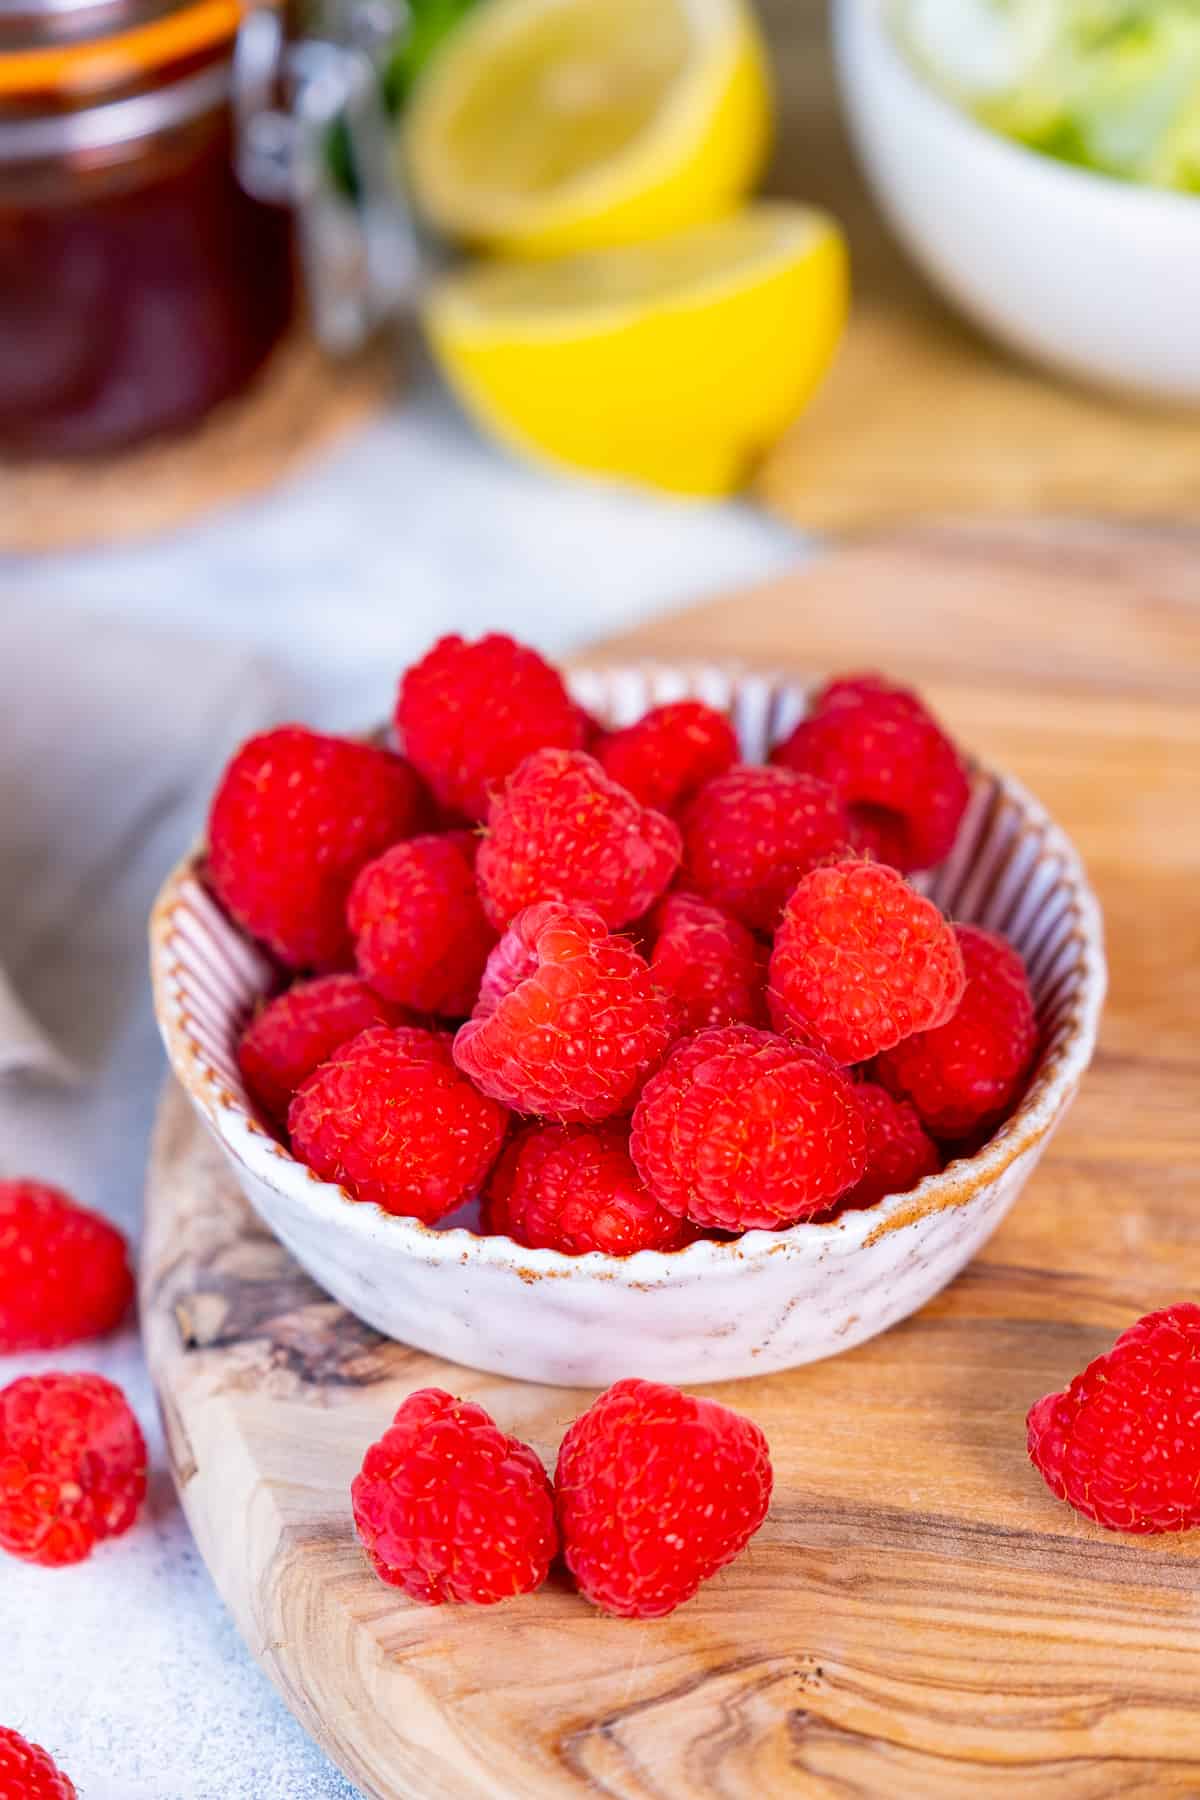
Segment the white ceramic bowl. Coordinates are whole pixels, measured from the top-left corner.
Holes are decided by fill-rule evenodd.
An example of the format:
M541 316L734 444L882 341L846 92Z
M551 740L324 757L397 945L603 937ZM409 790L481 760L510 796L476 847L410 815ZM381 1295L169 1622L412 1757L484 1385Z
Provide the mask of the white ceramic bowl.
M1038 1000L1045 1045L1038 1071L1020 1108L981 1153L872 1208L777 1233L755 1231L732 1243L703 1241L674 1254L643 1252L622 1261L596 1253L574 1258L457 1228L436 1230L357 1202L295 1161L256 1120L238 1075L234 1049L240 1026L277 971L227 920L202 883L197 856L187 859L167 880L152 917L152 971L157 1016L174 1073L226 1154L236 1178L263 1219L320 1285L381 1332L456 1362L529 1380L597 1386L626 1375L696 1383L742 1377L822 1358L858 1344L919 1308L961 1270L1010 1208L1064 1112L1091 1057L1105 984L1100 916L1076 854L1064 835L1013 781L980 771L955 850L924 886L952 915L1005 930L1026 955ZM789 679L698 669L638 667L578 671L570 684L578 700L607 722L626 723L653 704L691 694L729 708L746 756L757 761L803 712L805 686Z
M1077 377L1168 401L1200 403L1200 197L1134 186L1058 162L988 131L947 101L915 71L891 35L887 0L834 0L835 49L843 98L855 143L878 198L902 241L933 282L980 325L1019 351Z

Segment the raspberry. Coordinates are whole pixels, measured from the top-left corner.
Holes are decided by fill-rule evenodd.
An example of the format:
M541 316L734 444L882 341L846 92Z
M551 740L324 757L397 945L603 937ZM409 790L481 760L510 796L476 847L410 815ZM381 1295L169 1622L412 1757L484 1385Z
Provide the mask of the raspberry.
M662 1384L628 1378L609 1388L568 1430L560 1448L554 1485L565 1559L584 1596L605 1611L622 1617L659 1618L693 1596L703 1582L734 1559L761 1526L770 1502L773 1477L767 1440L755 1423L712 1400L693 1398Z
M302 980L261 1007L243 1033L238 1046L238 1066L252 1099L275 1127L285 1128L291 1099L309 1075L345 1043L373 1025L398 1025L406 1022L402 1009L392 1006L355 976L337 974Z
M490 808L486 835L477 855L477 875L486 913L502 928L524 907L544 901L582 903L594 908L611 928L617 928L644 913L669 884L679 864L681 846L678 828L661 813L644 808L585 753L546 749L529 756Z
M798 883L785 908L770 959L768 1001L776 1027L820 1048L841 1064L857 1063L890 1048L914 1032L932 1029L949 1019L961 1000L966 979L955 932L931 901L915 892L894 868L851 858L813 871Z
M412 1393L396 1412L392 1425L368 1450L351 1489L355 1526L379 1577L425 1605L438 1605L448 1601L485 1605L537 1589L544 1581L559 1546L550 1484L540 1460L529 1446L501 1431L483 1408L432 1387Z
M505 1148L489 1180L483 1212L484 1229L490 1233L503 1234L530 1248L552 1248L573 1256L595 1251L622 1258L643 1250L670 1251L690 1240L683 1220L661 1208L642 1183L630 1159L626 1129L609 1123L597 1126L532 1124L523 1128Z
M371 746L316 733L299 726L285 726L248 740L229 763L214 797L209 820L209 877L217 896L239 925L266 944L288 967L326 971L352 966L352 944L345 918L346 899L359 868L391 844L422 829L428 803L414 772L401 758Z
M702 785L737 761L739 748L734 730L725 716L701 702L686 700L653 708L633 725L604 735L592 750L609 775L627 789L642 804L670 814Z
M1029 1456L1055 1495L1107 1529L1143 1534L1181 1531L1200 1526L1200 1443L1195 1428L1200 1406L1200 1306L1186 1301L1144 1316L1119 1336L1111 1350L1095 1359L1062 1391L1046 1395L1030 1409L1027 1420Z
M98 1375L51 1373L21 1378L0 1390L0 1548L26 1561L50 1567L86 1560L97 1542L123 1534L133 1523L146 1492L146 1450L141 1431L119 1388Z
M653 947L649 959L654 978L675 1003L685 1032L694 1033L707 1027L741 1023L767 1025L765 994L767 950L746 927L708 902L688 894L668 894L649 919Z
M772 753L772 762L829 781L848 809L856 846L906 872L931 867L949 854L969 798L969 782L959 753L917 696L872 674L835 680L816 696L811 712Z
M549 902L520 912L488 961L473 1018L460 1028L454 1040L454 1061L486 1093L519 1111L563 1121L596 1121L629 1110L645 1077L661 1060L677 1031L673 1007L655 984L645 961L627 940L610 934L594 909Z
M936 1146L924 1130L916 1110L910 1104L895 1099L873 1081L858 1082L854 1093L864 1120L867 1136L866 1174L833 1206L826 1218L873 1206L886 1196L908 1192L928 1175L938 1172L942 1163Z
M489 635L472 644L455 635L444 637L401 679L396 710L396 727L405 752L442 805L475 822L485 817L490 799L529 753L547 747L571 750L583 744L586 716L571 700L558 673L534 651L503 635Z
M483 969L497 936L483 914L474 873L475 836L462 832L441 836L421 836L396 845L360 871L350 895L348 913L360 973L381 995L416 1010L460 1019L469 1013L476 998Z
M78 1800L76 1788L43 1748L30 1742L13 1729L0 1726L0 1800Z
M134 1287L124 1236L103 1217L76 1204L66 1193L52 1186L29 1180L0 1180L0 1354L54 1348L109 1332L121 1322L133 1297Z
M746 1025L707 1030L677 1045L658 1074L647 1083L632 1119L631 1156L643 1180L663 1206L699 1224L736 1231L782 1228L828 1206L860 1178L866 1168L866 1129L852 1082L821 1053Z
M811 777L780 768L736 765L704 785L685 810L681 821L684 843L683 878L685 885L732 913L747 927L769 933L774 930L786 899L801 876L825 858L846 851L850 826L830 786Z
M385 1211L432 1224L477 1190L500 1149L508 1122L504 1108L475 1089L454 1067L449 1037L412 1027L373 1027L348 1042L308 1078L291 1104L288 1123L294 1150L319 1177L340 1184L355 1201L375 1203Z
M927 1128L939 1137L956 1138L997 1122L1012 1107L1036 1050L1038 1033L1033 999L1022 958L1006 940L979 927L962 925L954 927L967 976L963 1000L948 1022L910 1037L878 1059L875 1071L878 1080L897 1096L911 1100Z

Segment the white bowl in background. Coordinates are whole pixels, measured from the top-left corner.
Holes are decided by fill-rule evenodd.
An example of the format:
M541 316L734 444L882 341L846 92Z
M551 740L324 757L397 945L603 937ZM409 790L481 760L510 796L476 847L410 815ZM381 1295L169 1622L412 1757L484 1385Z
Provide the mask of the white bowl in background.
M1138 186L1055 161L985 128L945 98L915 69L893 35L886 0L834 0L834 42L841 91L854 141L877 197L903 243L936 286L978 324L1017 350L1078 378L1171 402L1200 403L1200 197Z
M1105 985L1100 915L1075 850L1036 802L1009 778L976 769L970 806L950 857L921 884L951 914L1005 931L1027 957L1044 1035L1040 1063L1020 1108L981 1151L868 1210L778 1232L754 1231L733 1242L701 1241L675 1253L642 1252L627 1259L526 1249L505 1236L482 1237L463 1227L437 1230L356 1201L297 1162L258 1121L237 1071L235 1048L241 1026L279 972L226 917L204 885L201 854L188 857L165 882L151 920L151 959L156 1014L174 1073L220 1146L251 1204L313 1278L346 1307L388 1336L461 1364L533 1381L598 1387L626 1375L697 1384L744 1377L827 1357L864 1341L921 1307L965 1266L1011 1207L1070 1102L1092 1054ZM653 704L692 695L729 711L746 756L757 761L803 712L805 685L788 677L642 665L574 671L570 684L576 699L607 723L628 723Z

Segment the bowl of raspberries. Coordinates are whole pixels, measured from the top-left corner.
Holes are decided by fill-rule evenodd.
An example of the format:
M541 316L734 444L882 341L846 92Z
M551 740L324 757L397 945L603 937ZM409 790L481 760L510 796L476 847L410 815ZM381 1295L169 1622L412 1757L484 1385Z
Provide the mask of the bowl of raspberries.
M1072 1098L1093 1051L1105 982L1100 914L1072 844L1017 782L967 759L916 694L874 673L817 683L713 666L590 666L560 674L531 649L496 634L474 642L445 637L401 677L393 724L371 741L332 737L292 724L255 736L232 757L213 797L206 840L167 880L151 920L155 1007L173 1069L260 1216L326 1291L381 1332L452 1361L524 1379L598 1387L623 1377L704 1383L787 1367L849 1349L920 1307L963 1268L1012 1205Z

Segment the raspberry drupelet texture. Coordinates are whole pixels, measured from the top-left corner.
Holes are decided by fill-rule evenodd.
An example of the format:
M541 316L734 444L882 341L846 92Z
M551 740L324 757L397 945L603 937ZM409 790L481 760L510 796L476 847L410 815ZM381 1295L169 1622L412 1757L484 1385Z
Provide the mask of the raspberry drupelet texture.
M381 1439L369 1448L351 1490L355 1526L379 1577L427 1606L451 1602L488 1605L540 1587L559 1546L551 1486L540 1460L529 1446L501 1431L483 1408L432 1387L410 1394Z
M1195 1427L1200 1411L1200 1307L1187 1301L1144 1316L1118 1337L1111 1350L1092 1361L1063 1391L1046 1395L1031 1408L1027 1418L1029 1456L1054 1494L1107 1529L1143 1534L1183 1531L1200 1526L1200 1444Z
M942 1166L938 1148L923 1128L917 1112L909 1103L897 1100L874 1082L864 1081L855 1085L855 1094L867 1131L867 1163L864 1175L833 1207L828 1217L873 1206L886 1196L905 1193Z
M347 917L355 939L355 956L361 976L390 1000L420 1012L464 1018L474 1006L484 966L498 935L483 913L473 870L477 841L473 834L463 832L437 836L418 836L394 846L360 871L350 895Z
M999 1122L1017 1098L1037 1048L1038 1034L1034 1002L1023 961L1015 948L999 935L974 926L959 925L954 928L966 972L966 986L961 1003L947 1022L909 1038L879 1058L875 1070L878 1080L897 1096L911 1100L927 1129L940 1138L954 1139Z
M797 884L786 906L775 940L769 967L768 1001L776 1028L822 1049L840 1064L856 1064L892 1047L914 1032L932 1029L949 1019L962 998L965 982L963 960L954 931L931 901L915 892L893 867L850 858L812 871Z
M448 1036L412 1027L372 1027L342 1047L305 1082L289 1110L289 1128L295 1153L321 1178L341 1184L355 1201L373 1202L386 1211L432 1224L478 1190L502 1143L507 1126L506 1108L477 1090L454 1065Z
M99 1541L120 1535L133 1524L146 1492L146 1451L142 1433L119 1388L97 1374L50 1373L18 1379L0 1391L0 1548L23 1560L53 1568L85 1560Z
M648 933L652 946L649 959L654 978L675 1003L680 1016L682 1032L693 1033L711 1026L746 1023L764 1026L768 1023L766 1003L767 948L746 926L711 903L691 894L669 894L650 915Z
M565 1559L584 1596L606 1612L628 1618L658 1618L672 1611L741 1552L766 1517L772 1490L772 1470L766 1437L753 1422L714 1401L690 1397L669 1386L628 1378L609 1388L566 1432L559 1454L554 1485Z
M123 1234L103 1217L80 1206L59 1188L31 1180L0 1178L0 1354L54 1348L108 1333L122 1321L133 1297L134 1284Z
M460 1028L454 1040L454 1060L479 1088L515 1110L565 1122L597 1121L629 1110L648 1073L659 1064L678 1031L673 1005L657 986L644 959L627 939L611 934L593 908L549 902L520 912L488 961L473 1018Z
M0 1726L0 1800L78 1800L77 1790L68 1777L61 1771L47 1752L11 1728Z
M642 1250L669 1251L691 1241L691 1233L683 1220L661 1207L641 1181L628 1153L628 1131L621 1125L609 1123L592 1126L531 1124L519 1131L502 1152L489 1180L483 1211L483 1226L489 1233L506 1235L529 1248L551 1248L573 1256L595 1251L622 1258Z
M808 717L772 752L772 762L819 778L832 784L850 815L855 846L904 871L928 868L942 860L950 851L969 799L969 783L961 756L916 694L872 674L837 679L818 694Z
M535 652L504 635L492 634L472 643L457 636L443 637L400 681L395 723L404 752L429 785L441 805L473 822L484 819L491 798L528 754L543 748L576 749L584 743L587 715L572 702L558 673Z
M337 974L302 980L261 1007L243 1033L238 1046L238 1066L252 1099L274 1126L285 1129L290 1102L307 1077L347 1041L374 1025L397 1025L409 1022L402 1008L391 1005L354 975Z
M486 914L502 928L523 908L546 900L590 905L613 930L642 915L668 886L678 867L682 848L677 826L662 814L643 807L588 754L550 749L528 757L489 809L487 832L477 855L476 872Z
M209 818L208 875L217 896L235 921L291 968L328 972L353 966L352 944L345 916L346 901L358 869L390 845L423 829L428 817L428 798L413 770L403 759L379 748L317 733L293 724L250 739L231 760L216 791Z
M729 767L738 759L739 744L728 718L700 701L686 700L654 707L633 725L603 735L592 750L609 775L645 805L670 814L707 781Z
M682 885L715 903L757 932L773 933L787 897L803 874L828 857L847 851L850 825L831 787L813 777L786 769L738 764L703 785L680 817L684 843Z
M828 1207L865 1174L867 1150L866 1128L852 1081L820 1052L745 1025L707 1030L676 1045L659 1073L647 1083L632 1119L631 1156L642 1178L662 1205L701 1226L737 1231L783 1228Z

